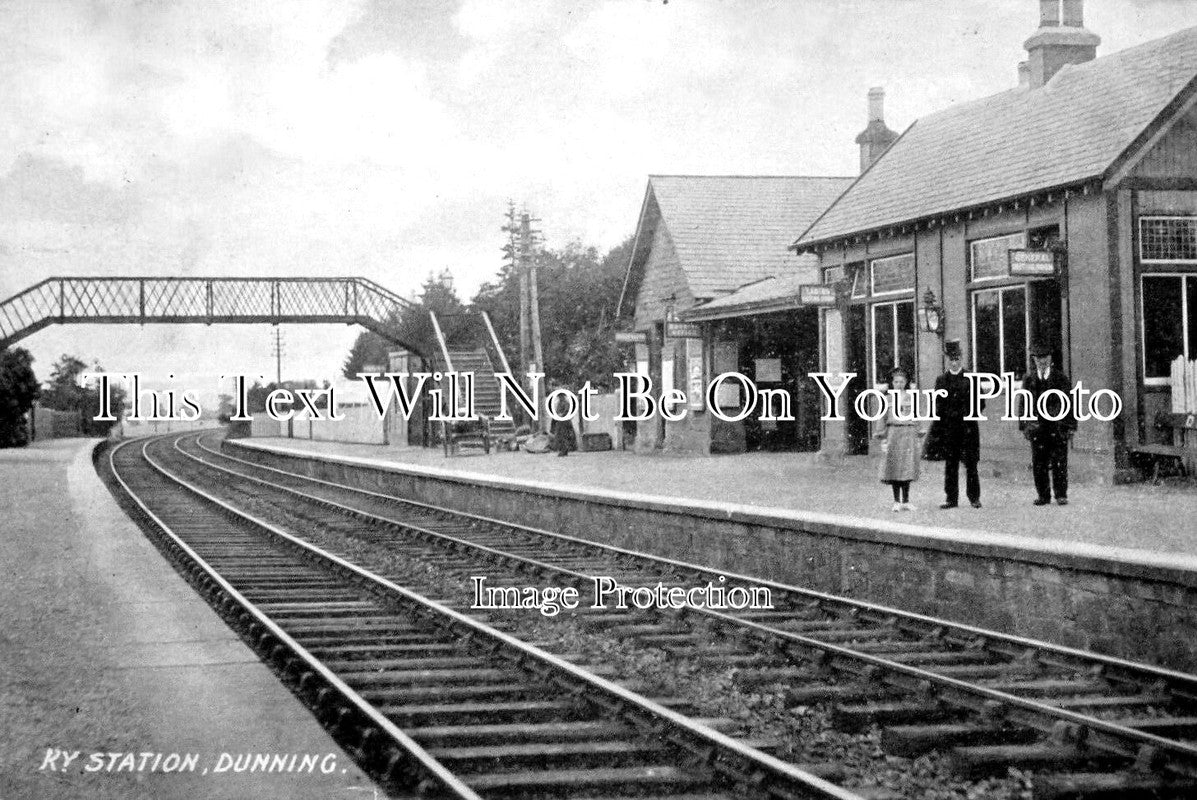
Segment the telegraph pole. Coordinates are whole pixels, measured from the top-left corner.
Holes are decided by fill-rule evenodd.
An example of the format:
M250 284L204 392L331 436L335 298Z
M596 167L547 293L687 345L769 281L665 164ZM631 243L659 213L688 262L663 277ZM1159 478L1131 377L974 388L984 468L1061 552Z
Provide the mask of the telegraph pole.
M521 371L526 375L533 357L531 346L531 322L529 312L529 277L525 265L524 227L522 218L517 222L514 201L508 201L507 222L501 229L508 234L508 242L504 249L512 269L517 272L519 284L519 320L520 342L520 361Z
M545 372L540 321L536 258L536 248L538 231L534 231L531 226L532 219L525 208L521 218L521 235L529 286L528 299L529 313L531 324L531 337L534 362L538 371Z
M537 278L537 247L540 233L532 228L532 223L540 221L531 217L526 207L517 218L514 203L509 200L505 226L501 229L508 234L508 241L503 250L508 259L509 266L517 272L519 285L520 363L525 376L534 366L537 371L544 372L544 361L539 309L539 298Z
M281 360L283 352L283 345L282 332L280 327L276 326L273 334L272 353L275 357L276 361L276 387L281 386Z

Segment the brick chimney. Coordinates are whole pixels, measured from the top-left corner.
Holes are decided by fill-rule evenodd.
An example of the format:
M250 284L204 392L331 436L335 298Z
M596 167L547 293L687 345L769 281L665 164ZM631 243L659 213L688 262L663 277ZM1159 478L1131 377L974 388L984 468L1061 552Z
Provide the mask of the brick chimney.
M1040 14L1039 29L1023 44L1029 55L1027 63L1029 68L1030 88L1036 89L1046 84L1064 65L1084 63L1096 58L1096 49L1101 41L1100 37L1083 27L1083 0L1040 0Z
M884 88L874 87L868 91L868 125L855 139L860 148L860 170L862 174L898 137L898 133L888 128L884 121Z

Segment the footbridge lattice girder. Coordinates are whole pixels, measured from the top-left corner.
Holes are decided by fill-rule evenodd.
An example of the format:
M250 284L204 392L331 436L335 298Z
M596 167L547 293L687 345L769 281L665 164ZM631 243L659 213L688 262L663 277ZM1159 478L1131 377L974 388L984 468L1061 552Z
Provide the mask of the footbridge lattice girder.
M405 315L423 313L420 307L367 279L356 277L322 278L126 277L65 277L47 279L0 303L0 349L52 324L89 323L192 323L215 324L238 323L330 323L359 324L400 345L423 355L428 348L424 343L398 341L389 327Z

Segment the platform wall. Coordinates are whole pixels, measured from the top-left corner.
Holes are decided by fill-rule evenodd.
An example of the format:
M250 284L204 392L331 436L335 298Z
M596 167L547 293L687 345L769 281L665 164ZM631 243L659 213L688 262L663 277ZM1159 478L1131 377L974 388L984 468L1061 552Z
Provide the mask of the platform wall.
M920 613L1190 671L1197 670L1197 571L1178 567L1175 561L1119 559L1113 549L1062 544L1055 548L1028 540L996 545L984 535L885 523L863 526L845 517L798 513L764 513L748 508L565 488L424 468L370 465L354 458L284 454L239 440L223 445L234 455L292 471L495 518L809 588L887 604Z

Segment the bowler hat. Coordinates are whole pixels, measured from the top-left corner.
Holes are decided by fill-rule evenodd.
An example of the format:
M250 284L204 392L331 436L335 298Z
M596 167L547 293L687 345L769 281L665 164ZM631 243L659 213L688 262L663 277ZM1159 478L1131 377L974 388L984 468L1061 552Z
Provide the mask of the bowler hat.
M1038 340L1032 344L1030 351L1031 356L1036 358L1045 357L1050 357L1053 353L1052 348L1045 342Z
M960 340L950 340L945 343L944 350L945 357L950 360L962 358L962 350Z

